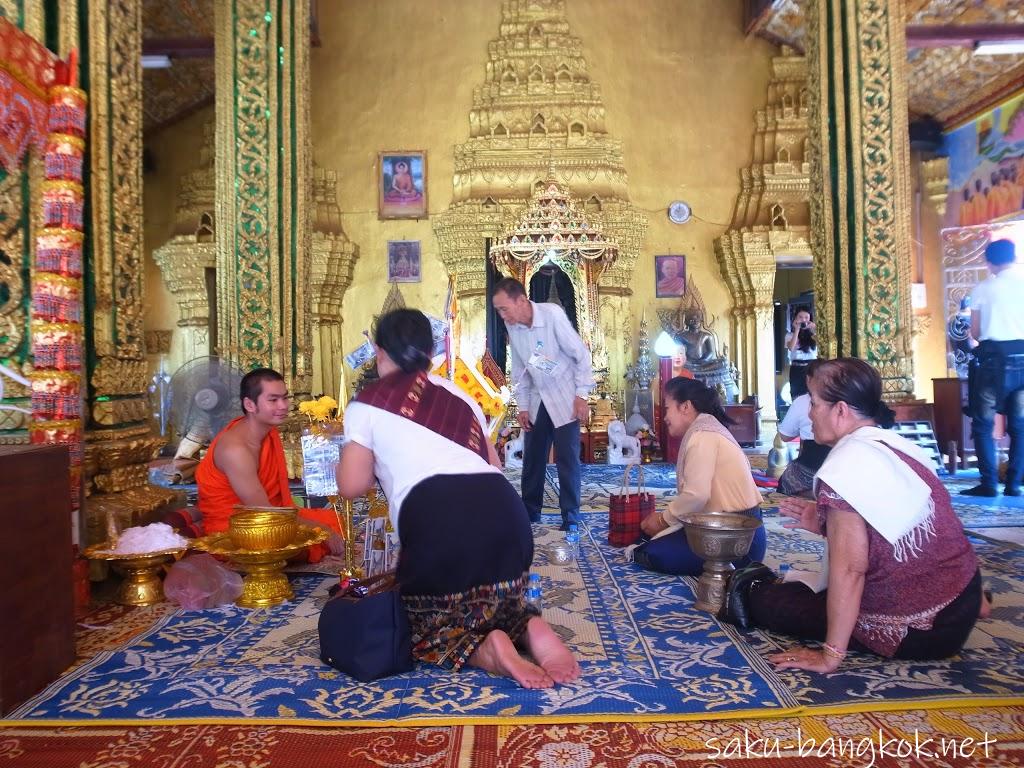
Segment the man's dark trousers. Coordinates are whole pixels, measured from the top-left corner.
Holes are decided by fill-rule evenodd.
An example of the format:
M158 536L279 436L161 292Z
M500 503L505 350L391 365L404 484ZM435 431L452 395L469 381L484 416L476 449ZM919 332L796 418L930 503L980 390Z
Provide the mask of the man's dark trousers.
M971 380L970 405L972 420L972 434L982 486L995 490L998 480L998 468L996 450L993 433L996 412L1005 413L1007 433L1011 439L1005 485L1012 493L1019 489L1024 471L1024 352L1024 341L1008 342L984 342L977 348Z
M522 496L531 521L539 522L541 513L547 460L551 445L554 443L559 481L559 503L563 521L562 530L567 529L569 524L579 524L580 488L580 430L579 421L575 420L556 429L542 403L531 430L524 432L524 444L522 486Z

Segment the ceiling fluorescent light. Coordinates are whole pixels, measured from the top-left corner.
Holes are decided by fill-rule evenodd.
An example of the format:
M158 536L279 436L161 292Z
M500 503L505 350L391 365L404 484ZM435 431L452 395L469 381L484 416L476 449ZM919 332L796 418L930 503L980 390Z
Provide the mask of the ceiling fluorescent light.
M1001 55L1021 54L1024 53L1024 39L1016 40L980 41L975 46L973 55L986 55L990 56Z
M161 69L171 67L171 59L166 55L142 55L142 69Z

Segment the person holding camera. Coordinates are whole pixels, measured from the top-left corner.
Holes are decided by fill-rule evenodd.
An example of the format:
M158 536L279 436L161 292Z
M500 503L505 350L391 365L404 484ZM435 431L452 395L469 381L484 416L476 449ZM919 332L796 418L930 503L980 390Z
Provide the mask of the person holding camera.
M818 358L816 331L816 326L812 319L809 307L801 306L796 309L793 319L792 331L787 334L785 342L789 359L790 366L789 377L791 402L801 395L807 394L808 390L806 382L807 374L807 367L810 362Z

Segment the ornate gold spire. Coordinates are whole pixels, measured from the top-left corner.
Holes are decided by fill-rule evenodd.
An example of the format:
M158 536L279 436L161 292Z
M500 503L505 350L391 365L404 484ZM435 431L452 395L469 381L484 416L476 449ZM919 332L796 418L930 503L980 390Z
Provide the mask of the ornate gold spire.
M530 197L539 188L543 189L549 174L570 187L591 224L621 246L616 264L601 275L598 285L602 293L630 294L629 280L647 227L646 216L630 204L621 144L607 132L600 87L590 79L581 39L570 35L565 0L504 0L499 35L489 43L484 83L474 90L469 139L455 148L453 204L433 221L440 246L440 257L450 273L458 273L464 339L476 353L482 352L484 333L483 293L486 285L486 238L496 238L516 222ZM622 322L605 328L616 336L608 339L608 348L618 350ZM617 354L612 361L613 376L621 375L625 363ZM590 298L596 320L598 311L596 295ZM628 312L628 307L614 307L614 311Z

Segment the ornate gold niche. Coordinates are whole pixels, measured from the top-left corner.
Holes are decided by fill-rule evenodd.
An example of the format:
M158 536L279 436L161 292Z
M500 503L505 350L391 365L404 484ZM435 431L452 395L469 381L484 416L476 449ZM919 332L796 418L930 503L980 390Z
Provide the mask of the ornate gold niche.
M559 183L567 184L590 222L620 244L619 258L588 290L596 292L600 334L606 337L611 380L620 380L631 353L630 280L647 227L646 215L631 205L620 143L607 133L604 122L605 110L598 85L590 80L580 38L571 36L565 13L566 0L503 0L500 35L489 43L484 84L475 89L470 118L470 139L455 148L454 199L448 210L434 218L434 230L440 244L440 257L449 272L456 275L462 319L461 347L466 358L482 356L485 343L486 238L495 238L515 224L538 185L543 185L551 167Z
M203 142L200 150L198 167L182 174L178 181L177 204L173 234L167 242L153 251L153 259L160 268L163 280L176 300L180 314L172 340L171 371L193 358L210 354L209 324L210 312L206 270L216 268L215 169L215 127L212 119L203 125Z
M732 348L739 364L741 393L759 395L762 421L775 421L775 358L773 332L775 274L778 264L812 264L809 236L810 143L809 134L810 93L808 87L806 60L784 45L782 55L773 59L766 106L756 112L753 163L741 171L741 192L738 196L731 226L714 244L720 270L733 297Z

